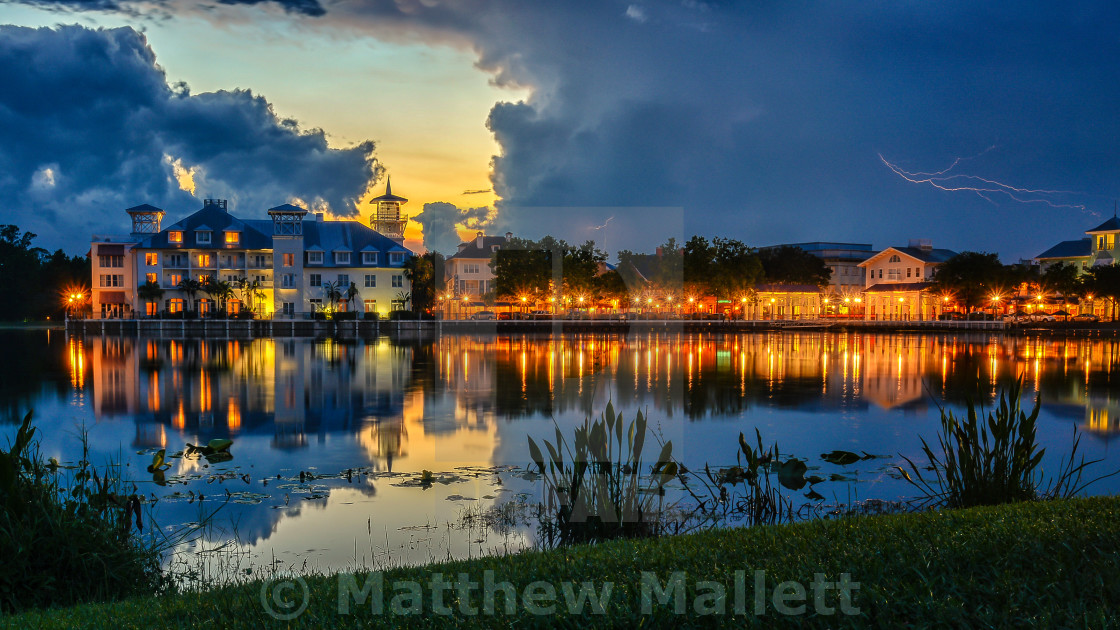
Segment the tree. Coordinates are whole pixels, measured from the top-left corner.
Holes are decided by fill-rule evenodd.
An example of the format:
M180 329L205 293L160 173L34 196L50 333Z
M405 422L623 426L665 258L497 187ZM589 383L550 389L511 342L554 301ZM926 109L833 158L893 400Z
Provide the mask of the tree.
M432 251L419 256L413 256L406 261L404 268L404 275L409 281L411 289L411 302L413 310L418 313L431 311L436 301L438 289L437 280L443 277L444 259L442 254Z
M1117 316L1117 307L1120 300L1120 265L1114 264L1113 265L1092 267L1089 271L1087 281L1087 289L1096 295L1109 301L1111 314L1110 318L1115 320Z
M219 302L221 313L226 313L228 299L233 296L233 287L229 282L218 280L213 276L207 276L205 281L202 284L202 290Z
M715 264L716 249L706 238L699 236L694 236L685 244L682 259L682 265L683 289L688 292L703 295L715 294L711 289L711 281L716 271Z
M337 304L342 298L342 294L339 288L340 285L336 282L327 281L322 283L322 290L324 298L326 299L332 311L337 310Z
M790 284L806 284L824 287L830 282L831 270L823 260L799 247L786 245L778 247L767 248L759 252L759 256L766 281L775 283Z
M490 265L494 275L494 291L497 296L503 298L516 298L527 294L542 295L548 291L553 275L553 255L563 256L567 244L547 236L539 242L517 238L510 238L506 244L492 254Z
M140 299L146 302L153 302L158 304L165 292L163 288L157 283L153 281L149 281L138 287L137 292ZM156 311L159 311L158 306Z
M740 241L733 239L725 239L717 237L713 241L714 258L712 265L712 276L708 281L709 291L714 295L723 299L731 300L745 296L754 286L763 273L763 266L755 252Z
M195 311L195 297L198 292L202 290L202 283L195 279L188 276L182 279L177 285L177 289L181 291L187 296L190 306L191 311Z
M956 301L970 311L976 307L988 304L992 297L998 295L1007 290L1010 280L1004 266L1000 262L997 254L966 251L953 256L938 267L933 277L934 285L939 291L953 294Z
M601 264L605 262L607 257L606 253L596 248L593 241L588 241L577 248L565 246L562 265L563 290L566 295L586 297L594 301L600 297L599 292L600 285L598 278Z
M348 286L345 296L345 300L348 305L348 310L354 310L355 305L354 302L360 295L358 287L355 283L351 282Z
M1048 267L1040 276L1039 283L1043 291L1058 293L1067 298L1078 297L1084 294L1085 288L1077 266L1064 263L1058 263Z

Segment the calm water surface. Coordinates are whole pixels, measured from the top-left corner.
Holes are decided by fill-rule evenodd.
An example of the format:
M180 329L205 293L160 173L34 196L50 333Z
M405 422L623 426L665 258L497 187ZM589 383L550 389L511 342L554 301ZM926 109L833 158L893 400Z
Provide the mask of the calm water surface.
M194 543L194 552L232 541L239 567L333 569L414 563L517 549L533 543L532 526L498 527L471 519L472 514L532 501L538 488L527 474L526 436L549 437L601 412L609 399L629 418L645 409L661 439L672 440L676 457L691 467L734 463L739 432L779 444L782 452L802 458L824 478L837 471L856 481L816 484L828 503L874 498L899 499L913 495L891 472L903 455L920 459L920 436L936 437L940 405L961 410L969 397L987 403L1017 375L1043 400L1038 436L1047 448L1047 468L1070 450L1074 426L1083 431L1082 450L1091 459L1104 458L1100 471L1120 468L1120 368L1120 342L1114 339L1004 337L989 334L945 335L815 333L448 336L432 340L192 340L68 337L58 331L0 331L0 401L7 411L0 433L11 436L16 415L34 408L44 456L71 463L81 459L79 435L87 434L93 463L123 462L126 476L151 503L156 522L167 532L181 532L215 509L205 544ZM161 447L171 454L218 437L233 439L232 460L213 464L198 458L172 458L162 483L144 470ZM836 449L881 456L847 468L825 463L819 454ZM1094 494L1114 494L1120 487L1115 477L1092 487ZM437 479L429 488L419 483L425 469Z

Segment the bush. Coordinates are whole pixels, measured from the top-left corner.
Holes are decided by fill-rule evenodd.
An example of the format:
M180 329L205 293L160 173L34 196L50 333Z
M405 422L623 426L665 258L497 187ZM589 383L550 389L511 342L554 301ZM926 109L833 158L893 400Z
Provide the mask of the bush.
M333 315L333 319L337 321L352 321L357 319L358 313L357 311L346 311L344 312L335 312Z
M1038 469L1045 452L1036 442L1035 434L1041 399L1037 399L1029 415L1020 406L1022 383L1020 378L1000 397L999 406L982 421L973 402L968 401L966 418L962 421L950 411L941 410L942 432L938 434L937 452L922 437L923 451L929 459L934 477L927 482L916 464L904 456L911 470L898 468L906 480L918 488L926 498L936 505L953 508L980 506L1032 500L1074 496L1099 479L1114 475L1119 471L1082 483L1085 468L1099 461L1076 460L1080 438L1075 429L1071 453L1055 477L1046 480Z
M32 414L28 412L7 452L0 450L0 553L3 569L0 573L0 610L6 613L33 608L120 599L128 596L155 593L163 586L157 549L144 549L132 533L133 524L141 529L141 504L137 495L125 496L119 493L121 482L90 467L87 450L67 488L60 483L61 467L56 462L44 463L39 455L31 422Z
M415 312L406 310L398 310L389 312L389 321L410 320L418 320L419 316Z

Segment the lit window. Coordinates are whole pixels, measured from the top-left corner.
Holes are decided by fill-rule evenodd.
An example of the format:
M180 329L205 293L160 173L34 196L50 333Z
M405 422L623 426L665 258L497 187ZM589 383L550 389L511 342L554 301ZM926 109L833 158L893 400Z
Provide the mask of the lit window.
M225 244L239 244L239 232L233 231L226 231L225 234Z
M168 234L168 238L169 242L174 243L183 243L183 231L170 231Z
M145 253L145 264L149 266L153 266L158 265L158 253Z
M365 312L370 313L376 311L376 299L365 299L364 304Z
M197 259L199 267L207 267L211 266L211 256L208 254L199 254Z
M283 266L288 267L294 267L294 254L290 253L284 253L283 256Z
M157 274L155 273L147 273L146 276L146 281L147 283L151 283L153 284L157 282Z

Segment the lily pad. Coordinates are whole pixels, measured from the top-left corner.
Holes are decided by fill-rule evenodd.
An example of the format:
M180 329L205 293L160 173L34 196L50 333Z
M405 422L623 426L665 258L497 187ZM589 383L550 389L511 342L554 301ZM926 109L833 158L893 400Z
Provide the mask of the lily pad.
M849 451L835 450L828 453L823 453L821 456L822 459L830 463L845 466L860 461L862 458L855 453Z
M805 463L798 459L794 458L777 465L777 471L779 483L786 488L793 490L799 490L805 486L807 482L805 478L805 474L807 467Z

